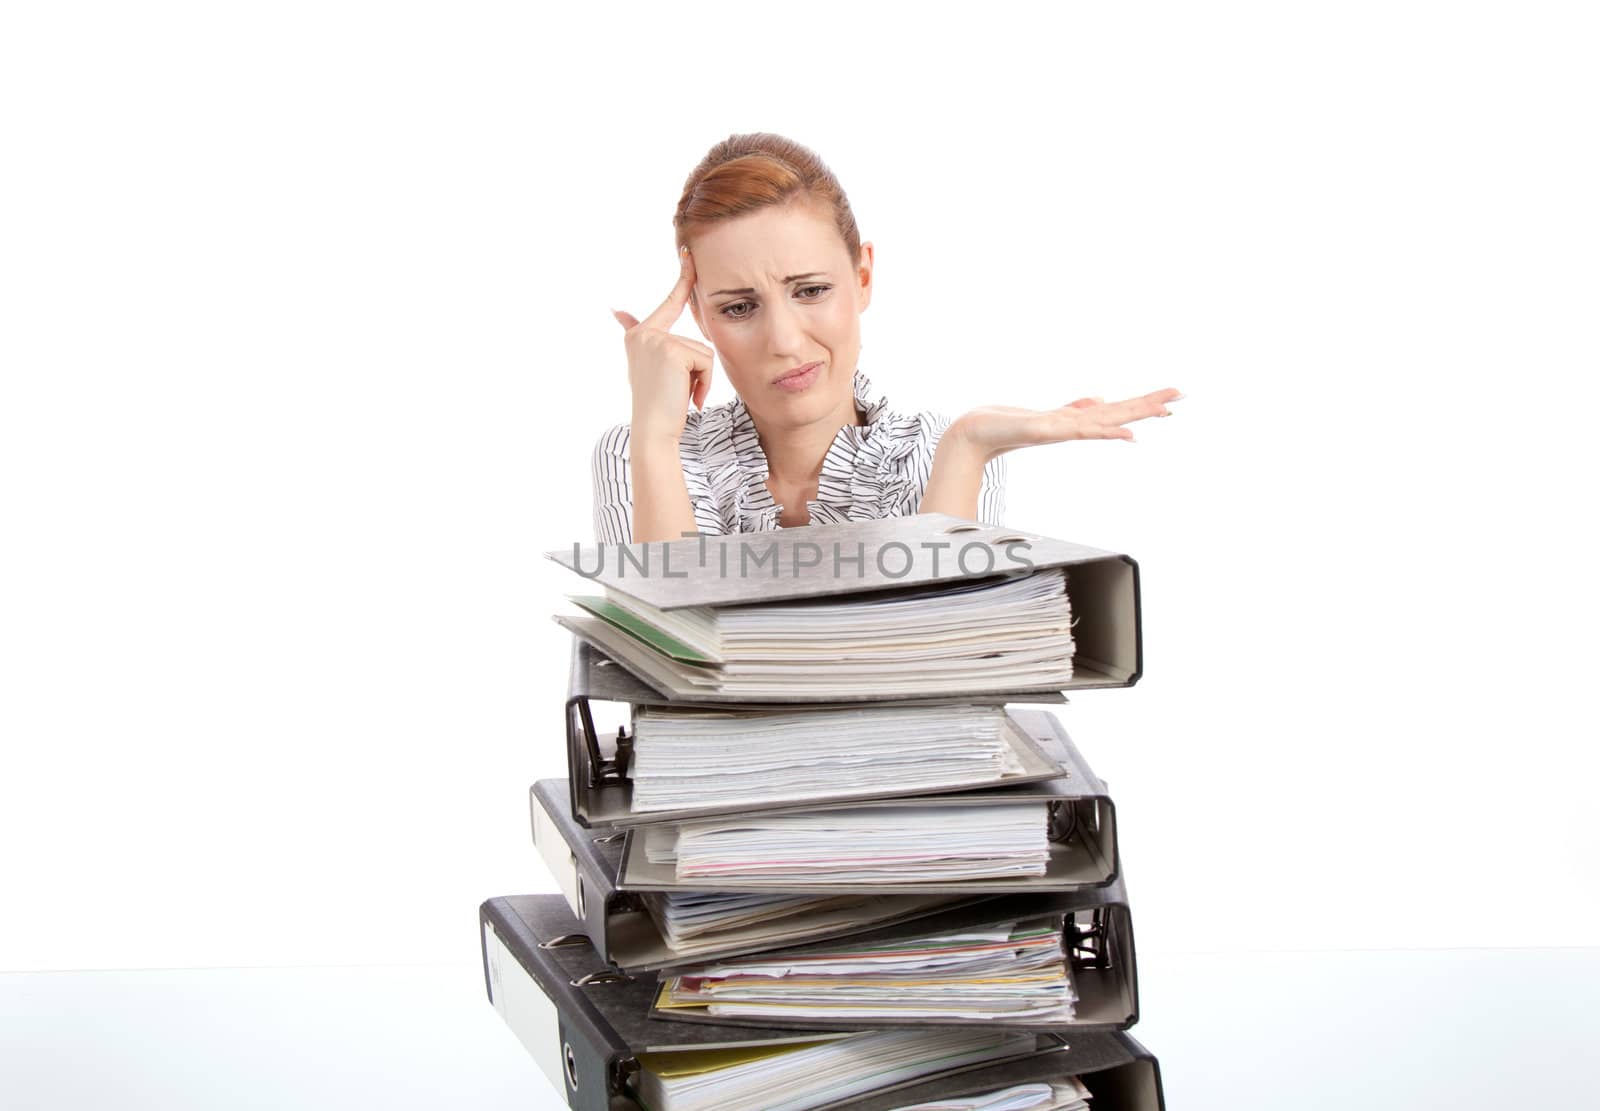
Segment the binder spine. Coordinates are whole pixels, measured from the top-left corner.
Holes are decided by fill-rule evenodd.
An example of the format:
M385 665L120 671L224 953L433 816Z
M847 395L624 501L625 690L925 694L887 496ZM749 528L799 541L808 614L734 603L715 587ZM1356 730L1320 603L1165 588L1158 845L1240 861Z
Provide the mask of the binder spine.
M542 993L555 1011L555 1046L528 1044L529 1048L555 1084L563 1089L568 1107L576 1111L609 1111L613 1095L619 1094L623 1070L632 1062L626 1046L616 1040L607 1024L583 995L582 984L565 976L559 964L545 955L569 942L564 936L541 942L507 899L490 899L480 906L480 914L486 983L490 999L503 1014L502 999L496 999L496 978L500 979L502 996L509 990L503 979L516 969L499 969L491 962L491 938L515 939L515 943L501 945L497 953L508 956ZM525 1042L539 1031L516 1029Z
M1158 1058L1132 1036L1124 1032L1117 1035L1134 1056L1137 1069L1131 1070L1128 1085L1131 1089L1125 1101L1131 1105L1155 1111L1165 1111L1164 1088Z
M1076 836L1103 864L1107 874L1102 886L1115 882L1120 874L1120 856L1118 847L1115 805L1104 782L1095 775L1054 714L1049 711L1012 709L1011 715L1042 749L1056 757L1071 779L1085 787L1081 796L1051 806L1051 841L1067 844Z
M1125 1018L1116 1023L1116 1029L1124 1030L1137 1024L1139 1016L1139 996L1131 914L1125 899L1080 910L1065 915L1063 941L1073 973L1105 974L1120 985L1126 996L1128 1012Z
M586 830L570 820L562 808L562 780L544 780L534 785L530 792L530 806L535 844L554 877L575 918L581 923L584 932L602 959L611 960L610 933L612 916L627 910L644 910L635 896L617 890L615 884L624 833L600 827Z

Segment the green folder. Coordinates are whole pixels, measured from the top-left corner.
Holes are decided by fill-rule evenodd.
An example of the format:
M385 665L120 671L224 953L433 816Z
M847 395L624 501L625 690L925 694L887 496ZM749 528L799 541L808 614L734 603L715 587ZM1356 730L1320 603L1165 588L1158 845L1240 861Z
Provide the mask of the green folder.
M661 654L683 663L715 666L720 662L696 650L601 596L567 595L568 599L601 619L626 632Z

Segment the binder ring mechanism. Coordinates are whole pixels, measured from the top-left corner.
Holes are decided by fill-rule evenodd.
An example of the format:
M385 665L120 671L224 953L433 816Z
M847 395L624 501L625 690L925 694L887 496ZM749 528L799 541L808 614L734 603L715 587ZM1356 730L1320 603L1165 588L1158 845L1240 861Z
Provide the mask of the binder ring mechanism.
M632 982L633 977L622 972L615 968L606 968L569 981L573 987L585 987L595 984L626 983Z
M1048 803L1047 818L1047 836L1050 841L1057 844L1068 844L1077 830L1078 821L1076 808L1069 800L1053 800Z
M626 783L626 775L630 760L633 740L626 726L619 726L616 733L616 757L608 760L602 754L588 698L578 698L569 708L568 726L569 734L569 749L573 741L579 741L587 753L585 776L589 789L597 789L608 784L619 785Z
M1073 967L1087 969L1108 969L1112 967L1110 930L1111 926L1109 911L1104 907L1097 907L1088 912L1088 923L1081 922L1079 916L1085 911L1066 915L1064 943Z

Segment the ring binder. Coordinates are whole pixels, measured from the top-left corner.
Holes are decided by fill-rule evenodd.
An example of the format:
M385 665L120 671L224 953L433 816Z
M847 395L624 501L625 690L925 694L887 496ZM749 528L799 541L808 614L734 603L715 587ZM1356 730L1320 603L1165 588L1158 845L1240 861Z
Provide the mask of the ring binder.
M700 536L667 542L625 546L633 558L657 553L656 572L628 571L629 559L605 560L605 547L546 552L547 557L602 587L663 612L694 607L713 609L760 603L850 598L874 592L886 596L916 588L1013 578L1024 565L1029 574L1059 568L1065 572L1072 614L1072 675L1062 689L1132 686L1143 672L1138 564L1129 556L1059 540L970 522L944 514L917 515L777 531L760 539L775 556L770 576L688 573L692 567L723 569L728 550L751 541L749 535ZM704 675L708 669L672 662L633 633L587 612L574 616L556 615L555 620L633 672L638 680L668 696L687 702L749 702L737 696L684 681L687 675ZM905 551L909 561L898 575L868 559L856 577L843 576L827 562L802 562L799 549L830 547ZM942 554L959 534L962 545L1015 556L1014 545L1025 545L1024 563L967 571L964 562ZM840 693L838 701L867 702L898 697L885 694ZM810 702L813 697L778 691L763 702ZM1047 692L1018 689L1008 692L1018 701L1039 701ZM786 567L794 572L780 576L775 569Z
M845 1036L843 1032L697 1022L668 1022L648 1014L654 986L640 981L573 985L603 964L591 946L545 946L544 941L574 933L576 924L558 896L516 896L486 900L479 912L486 988L490 999L574 1111L641 1111L630 1086L639 1069L637 1055L725 1047L779 1045ZM970 1067L818 1107L815 1111L883 1111L942 1098L953 1098L1056 1077L1078 1076L1091 1090L1093 1111L1165 1111L1158 1061L1129 1034L1073 1029L1065 1045L1059 1032L1039 1032L1034 1051L1009 1061Z
M1055 779L965 792L882 799L813 800L791 806L739 810L728 817L875 808L935 808L944 806L999 805L1034 799L1047 801L1052 847L1047 873L1038 877L895 884L896 893L960 894L965 893L1002 894L1021 891L1058 890L1110 884L1119 872L1114 806L1103 783L1093 774L1055 716L1047 711L1012 710L1011 717L1067 774ZM641 891L719 891L775 894L798 893L854 893L866 889L858 883L788 885L783 883L726 879L678 881L670 865L651 864L646 858L642 830L671 822L629 829L616 882L619 889Z
M1065 1023L1009 1023L999 1019L985 1021L986 1026L1038 1029L1111 1031L1128 1029L1138 1020L1137 971L1131 919L1124 886L1120 880L1107 887L1056 895L1013 895L985 900L912 921L857 934L849 940L856 946L863 947L922 936L985 927L1000 922L1054 915L1060 917L1077 999L1073 1020ZM833 1020L814 1017L791 1019L767 1016L751 1020L729 1015L710 1016L680 1009L659 1009L652 1003L653 1013L664 1020L742 1025L746 1022L764 1027L861 1030L901 1024L899 1019L850 1018ZM760 956L776 961L783 957L829 951L832 941L765 951ZM921 1025L963 1025L960 1019L919 1018Z
M949 1078L941 1078L850 1102L848 1111L886 1111L941 1100L950 1100L1020 1085L1076 1077L1090 1089L1090 1111L1166 1111L1158 1059L1128 1033L1109 1035L1073 1035L1069 1049L984 1067Z
M590 705L594 702L621 703L635 709L648 706L681 706L686 703L669 699L643 683L594 646L574 636L565 719L572 813L581 825L628 825L748 811L748 806L714 806L676 812L633 813L632 786L626 774L631 763L633 738L626 725L605 737L615 755L606 756ZM1026 771L999 782L1028 783L1061 775L1061 769L1016 720L1013 712L1012 741ZM878 702L878 706L918 706L948 704L952 702L1003 705L1007 699L999 694L985 697L907 699ZM897 791L887 784L883 792L859 797L891 797L898 792L922 794L972 789L957 787ZM1066 699L1058 690L1030 695L1028 702L1065 703ZM773 710L774 705L719 704L718 709ZM860 703L810 704L807 709L856 705ZM816 799L794 803L794 810L817 804Z

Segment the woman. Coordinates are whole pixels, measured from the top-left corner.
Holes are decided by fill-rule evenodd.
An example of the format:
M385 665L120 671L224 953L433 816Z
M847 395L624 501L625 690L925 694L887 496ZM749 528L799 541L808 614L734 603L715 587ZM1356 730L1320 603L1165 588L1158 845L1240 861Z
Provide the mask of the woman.
M1182 396L1170 388L1111 405L1090 397L1047 411L995 406L974 409L951 422L934 411L907 414L890 408L859 369L860 317L872 293L873 245L861 242L848 201L833 174L810 150L778 135L759 133L733 136L713 147L687 180L674 220L680 258L680 277L664 302L644 320L613 311L624 329L632 398L632 422L605 431L591 458L597 541L619 543L674 540L689 532L721 534L934 512L1002 525L1005 453L1020 447L1079 439L1134 439L1125 423L1170 413L1166 405ZM703 410L715 356L719 357L738 396L731 402ZM669 332L687 305L707 345Z

